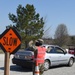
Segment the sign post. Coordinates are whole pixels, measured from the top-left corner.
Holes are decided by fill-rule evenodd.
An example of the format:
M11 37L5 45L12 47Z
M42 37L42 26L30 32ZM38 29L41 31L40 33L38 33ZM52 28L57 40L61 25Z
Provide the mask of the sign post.
M9 75L10 67L9 65L10 61L10 55L15 53L16 52L17 52L21 45L21 38L17 31L13 28L8 28L10 29L6 29L0 36L0 45L5 54L5 62L4 67L5 67L4 71L4 75Z
M9 52L5 52L5 60L4 67L5 67L4 71L4 75L11 75L9 74L10 68L10 53Z

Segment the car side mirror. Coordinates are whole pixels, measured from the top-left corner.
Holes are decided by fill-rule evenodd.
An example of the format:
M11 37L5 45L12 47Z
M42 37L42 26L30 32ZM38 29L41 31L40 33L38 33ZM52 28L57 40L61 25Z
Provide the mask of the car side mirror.
M64 51L64 54L68 53L66 52L68 51Z

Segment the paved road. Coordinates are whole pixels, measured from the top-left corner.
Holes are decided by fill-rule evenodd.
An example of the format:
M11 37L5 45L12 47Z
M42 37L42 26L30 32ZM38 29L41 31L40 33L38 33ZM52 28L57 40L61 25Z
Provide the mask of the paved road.
M74 65L71 67L64 66L54 67L50 69L49 70L44 72L44 75L75 75L75 62ZM13 56L11 54L10 65L10 75L33 75L32 72L32 70L30 69L24 69L20 67L13 64L12 64L11 60ZM0 75L4 75L4 61L5 57L4 59L4 54L0 54Z

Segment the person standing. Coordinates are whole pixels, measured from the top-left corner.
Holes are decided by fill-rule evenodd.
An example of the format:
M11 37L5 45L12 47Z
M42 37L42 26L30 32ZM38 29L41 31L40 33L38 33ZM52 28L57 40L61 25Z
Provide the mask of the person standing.
M29 42L29 46L32 51L34 51L34 60L33 71L33 75L34 75L35 70L35 66L37 66L34 64L38 63L39 67L40 75L42 75L44 72L44 62L45 58L46 48L41 45L45 42L41 39L37 39L39 40L35 40L35 42L31 41ZM33 45L33 43L34 43L34 44Z

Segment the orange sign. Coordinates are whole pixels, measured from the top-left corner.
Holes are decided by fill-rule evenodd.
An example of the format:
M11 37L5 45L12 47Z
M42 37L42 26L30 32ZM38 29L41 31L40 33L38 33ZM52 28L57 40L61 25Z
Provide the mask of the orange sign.
M4 52L14 53L15 52L19 49L21 44L21 40L20 36L15 29L11 28L9 29L7 29L2 33L0 41L1 45L1 49L2 48Z

